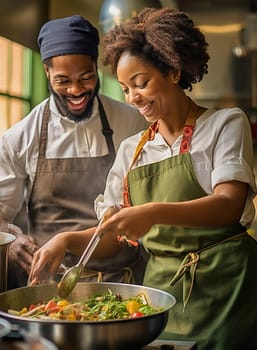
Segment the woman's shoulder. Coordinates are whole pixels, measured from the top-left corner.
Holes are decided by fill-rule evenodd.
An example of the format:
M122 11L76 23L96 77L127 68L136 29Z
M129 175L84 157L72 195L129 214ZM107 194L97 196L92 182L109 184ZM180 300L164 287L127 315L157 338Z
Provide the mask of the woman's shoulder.
M241 108L237 107L233 107L229 108L224 108L218 109L210 108L205 111L198 119L196 124L199 128L200 126L217 127L222 127L227 124L232 123L239 124L237 123L244 124L249 124L249 120L247 116L243 110Z
M219 118L225 118L223 119L232 118L246 118L246 114L245 113L241 108L237 107L228 107L226 108L218 108L220 109L213 108L209 108L198 118L201 119L206 120L212 118L218 119Z

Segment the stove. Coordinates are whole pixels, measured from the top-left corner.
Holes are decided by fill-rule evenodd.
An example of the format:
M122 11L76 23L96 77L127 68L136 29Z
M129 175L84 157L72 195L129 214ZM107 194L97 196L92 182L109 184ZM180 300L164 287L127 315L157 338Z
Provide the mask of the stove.
M34 336L23 329L22 329L18 327L12 326L11 331L0 339L0 349L3 350L58 350L58 349L55 344L50 341L44 337Z

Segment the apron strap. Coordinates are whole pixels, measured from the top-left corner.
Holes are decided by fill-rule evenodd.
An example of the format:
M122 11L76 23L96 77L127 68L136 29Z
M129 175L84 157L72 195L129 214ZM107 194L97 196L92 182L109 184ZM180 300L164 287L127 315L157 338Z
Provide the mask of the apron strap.
M143 146L147 143L145 142L150 141L154 139L155 135L158 130L158 121L149 126L149 128L144 131L134 153L133 158L128 171L124 179L123 186L123 207L127 207L131 206L129 195L128 186L128 174L136 162L139 156L143 149Z
M180 145L180 154L186 153L190 151L191 141L193 133L194 127L193 125L185 125L183 130L183 134L182 139Z
M44 108L43 114L42 125L40 134L39 145L39 154L38 158L43 159L41 158L45 158L47 141L48 133L48 129L47 129L50 112L49 101L49 97Z
M99 104L99 111L103 129L102 130L104 136L105 136L108 149L109 153L115 156L115 149L114 147L112 135L113 135L113 131L110 127L105 111L102 103L99 97L97 95L97 99Z

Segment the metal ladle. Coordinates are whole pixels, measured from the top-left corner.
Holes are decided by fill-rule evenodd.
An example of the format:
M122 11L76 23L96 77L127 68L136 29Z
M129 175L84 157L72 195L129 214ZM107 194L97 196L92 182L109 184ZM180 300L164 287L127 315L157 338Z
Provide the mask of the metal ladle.
M79 280L82 272L84 268L102 237L105 232L97 232L97 228L93 235L84 251L81 256L77 264L69 268L64 274L58 284L58 293L60 297L65 298L70 294ZM97 227L98 228L101 224L118 210L114 207L109 207L105 212Z

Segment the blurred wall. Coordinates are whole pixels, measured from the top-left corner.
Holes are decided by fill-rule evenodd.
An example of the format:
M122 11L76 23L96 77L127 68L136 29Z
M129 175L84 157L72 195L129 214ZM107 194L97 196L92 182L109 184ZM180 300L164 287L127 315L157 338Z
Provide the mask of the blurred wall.
M48 0L0 0L0 35L34 50L38 50L38 48L36 40L37 34L41 26L48 18Z

